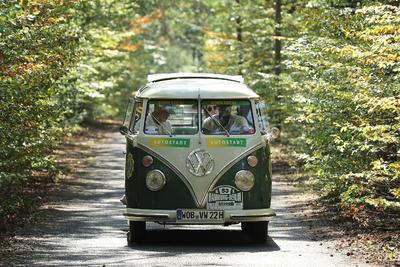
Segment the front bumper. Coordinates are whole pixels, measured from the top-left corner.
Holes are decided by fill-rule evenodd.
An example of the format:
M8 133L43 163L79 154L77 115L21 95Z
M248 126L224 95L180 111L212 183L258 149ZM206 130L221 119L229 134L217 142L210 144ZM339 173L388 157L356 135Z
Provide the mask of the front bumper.
M161 223L184 224L191 224L186 222L177 222L176 214L176 210L161 210L139 209L126 208L123 214L126 219L130 221L136 221L157 222ZM261 209L239 210L224 210L224 223L254 222L259 221L268 221L272 219L276 214L273 209L270 208L266 209ZM196 221L195 224L210 224L209 221L202 222Z

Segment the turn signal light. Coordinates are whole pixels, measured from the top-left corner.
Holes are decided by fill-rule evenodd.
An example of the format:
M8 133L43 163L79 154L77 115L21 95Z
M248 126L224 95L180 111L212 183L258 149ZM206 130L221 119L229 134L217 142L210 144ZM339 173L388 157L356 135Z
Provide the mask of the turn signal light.
M247 159L248 164L252 167L254 167L258 164L258 160L256 156L249 156Z
M153 162L153 158L149 155L145 155L147 156L144 156L142 160L142 163L145 167L149 167Z

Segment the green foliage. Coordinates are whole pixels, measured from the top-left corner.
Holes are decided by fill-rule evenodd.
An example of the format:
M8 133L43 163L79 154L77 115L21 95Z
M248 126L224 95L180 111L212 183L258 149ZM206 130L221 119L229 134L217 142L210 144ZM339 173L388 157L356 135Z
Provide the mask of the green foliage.
M53 147L62 130L60 126L63 110L61 99L64 94L60 81L65 77L69 70L68 68L77 60L78 42L78 30L74 25L73 8L77 5L73 2L57 1L33 2L1 1L0 6L0 67L1 74L0 79L0 181L18 178L27 171L37 169L51 169L51 160L46 156Z
M302 158L307 160L307 167L319 180L325 195L341 205L342 209L366 204L377 209L385 209L400 210L399 188L400 184L399 174L400 170L400 89L399 27L399 19L400 9L397 7L377 4L353 9L312 6L302 9L303 31L298 39L294 40L288 50L291 59L285 63L289 66L292 91L296 94L292 98L295 109L290 121L296 127L300 127L302 133L296 141L303 152Z
M147 69L152 62L149 54L145 53L143 49L142 37L140 31L135 25L140 9L136 1L125 1L104 0L100 1L85 1L82 10L86 17L85 23L81 26L85 35L81 41L82 53L78 66L75 73L76 86L84 95L81 116L85 119L91 120L103 117L110 117L122 119L123 107L120 103L125 103L127 97L132 95L135 90L143 83Z
M249 85L265 98L268 105L270 121L288 131L299 157L317 180L325 196L346 212L355 213L367 208L399 211L400 195L400 75L400 13L398 1L312 0L308 1L282 0L282 17L277 24L274 1L227 0L211 1L102 0L88 1L37 1L0 1L0 184L23 179L34 170L53 171L52 159L48 156L65 133L64 128L101 117L123 118L123 103L144 83L148 74L160 72L201 71L243 75ZM279 39L282 44L282 62L275 61L274 44ZM281 75L276 75L277 66Z
M279 124L282 119L286 116L286 106L283 101L275 101L282 97L286 93L284 87L281 87L280 78L274 74L274 47L276 23L274 19L275 14L273 1L252 1L243 0L239 1L226 1L215 7L214 12L218 17L218 21L210 25L211 27L206 32L206 41L204 45L204 52L207 70L212 72L243 75L250 86L266 100L269 111L270 121L275 124ZM289 28L291 23L285 19ZM282 29L285 33L286 28L282 27Z

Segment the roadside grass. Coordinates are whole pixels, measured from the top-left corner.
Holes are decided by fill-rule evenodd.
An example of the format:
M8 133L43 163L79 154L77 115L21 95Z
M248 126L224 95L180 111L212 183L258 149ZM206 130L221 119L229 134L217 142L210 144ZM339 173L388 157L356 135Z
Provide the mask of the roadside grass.
M366 216L360 219L351 214L342 213L339 207L339 203L335 203L328 201L322 195L317 181L310 176L302 167L302 162L299 162L294 156L293 149L285 139L272 142L273 180L281 182L285 182L290 186L295 187L302 192L301 196L306 204L301 209L298 218L306 224L312 232L314 240L324 242L326 241L333 242L336 250L341 253L349 257L357 257L366 263L382 266L400 266L400 214L366 209L361 212L358 216ZM361 219L366 220L366 223L362 223Z

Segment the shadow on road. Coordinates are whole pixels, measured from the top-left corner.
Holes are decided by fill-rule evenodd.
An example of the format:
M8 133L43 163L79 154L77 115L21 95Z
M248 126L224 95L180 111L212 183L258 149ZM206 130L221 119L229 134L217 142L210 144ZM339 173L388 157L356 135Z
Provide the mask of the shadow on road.
M244 252L277 251L281 250L271 237L268 237L266 244L254 244L247 235L240 230L193 230L181 229L179 230L155 230L146 232L146 239L143 243L134 245L130 247L130 249L148 251L171 251L183 253L202 252L208 252L212 253L219 252Z

